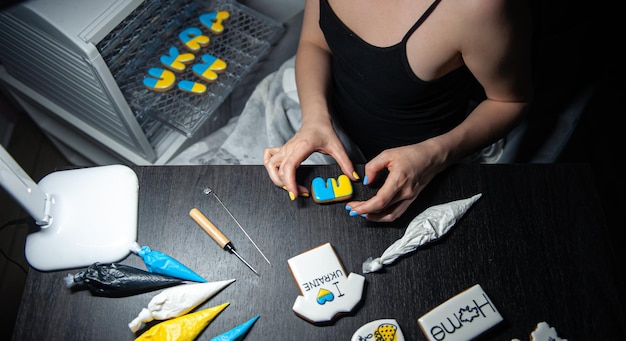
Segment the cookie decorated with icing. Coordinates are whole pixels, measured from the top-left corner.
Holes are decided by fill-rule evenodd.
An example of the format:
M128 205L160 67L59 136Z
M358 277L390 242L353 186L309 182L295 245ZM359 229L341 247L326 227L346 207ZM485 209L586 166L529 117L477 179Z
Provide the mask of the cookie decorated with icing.
M201 48L209 45L210 39L209 37L204 35L200 29L196 27L190 27L185 29L179 33L179 38L182 43L189 51L194 52L198 52Z
M313 200L317 203L323 204L348 200L352 198L353 192L352 184L350 179L346 174L341 174L337 179L333 178L329 178L325 180L321 177L317 177L312 180L311 189Z
M394 319L379 319L368 323L359 328L353 335L350 341L378 340L383 341L406 341L397 321Z
M187 64L191 63L195 59L195 55L191 53L180 53L176 47L172 46L169 50L169 54L160 56L160 60L161 64L170 70L176 72L181 72L185 70Z
M530 337L530 341L567 341L567 339L563 339L559 337L557 332L555 328L550 326L547 322L539 322L537 325L535 330L531 333Z
M330 243L325 243L289 259L288 263L292 276L298 287L300 294L296 299L292 310L300 317L312 323L330 322L342 313L350 313L361 300L364 288L365 278L358 274L353 273L347 274L334 249Z
M227 11L214 11L216 12L211 12L200 15L199 19L202 25L212 32L214 34L219 34L223 33L224 29L224 22L230 17L230 13Z
M203 54L201 58L202 63L194 64L192 68L194 74L203 80L207 82L213 82L218 78L218 74L220 74L224 72L227 66L227 63L221 59L209 54Z
M490 299L479 284L477 284L454 296L438 306L418 319L418 323L424 334L429 341L436 341L445 339L447 341L460 341L471 340L502 321L502 317Z
M182 91L194 94L203 94L205 93L207 89L206 85L200 83L187 80L181 80L178 84L178 89L182 90Z
M172 71L161 68L150 68L148 71L148 77L143 79L143 85L149 89L154 91L161 92L169 90L174 86L176 78Z

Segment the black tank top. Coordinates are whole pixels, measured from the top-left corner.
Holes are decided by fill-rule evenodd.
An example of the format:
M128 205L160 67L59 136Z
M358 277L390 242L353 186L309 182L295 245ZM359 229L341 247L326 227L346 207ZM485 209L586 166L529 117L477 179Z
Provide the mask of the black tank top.
M423 81L414 74L409 65L406 50L406 43L414 31L424 22L440 1L436 0L407 33L399 43L389 47L377 47L367 43L349 29L336 15L326 0L320 0L320 27L332 52L332 73L333 87L330 100L331 110L348 135L359 147L368 161L384 149L417 143L450 130L466 117L470 98L470 87L476 85L474 78L465 66L459 68L438 79L430 81Z

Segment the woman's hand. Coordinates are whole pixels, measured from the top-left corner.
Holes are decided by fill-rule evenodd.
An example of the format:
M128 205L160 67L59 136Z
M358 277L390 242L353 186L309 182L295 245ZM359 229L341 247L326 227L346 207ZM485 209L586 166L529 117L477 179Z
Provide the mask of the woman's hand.
M310 191L307 187L297 184L296 179L296 170L304 160L306 160L313 152L318 152L329 155L335 159L345 174L353 180L359 179L349 158L341 142L332 127L332 123L324 124L317 122L317 124L309 124L307 129L304 125L291 139L289 139L283 146L267 148L264 152L264 165L270 177L274 184L287 190L292 201L299 195L308 196Z
M445 169L443 154L437 151L427 141L413 145L394 148L385 150L365 165L365 173L364 184L372 183L382 170L387 169L388 175L382 186L374 196L366 201L353 201L347 203L346 209L350 211L350 215L361 215L372 221L385 222L393 221L402 215L419 194L438 173Z

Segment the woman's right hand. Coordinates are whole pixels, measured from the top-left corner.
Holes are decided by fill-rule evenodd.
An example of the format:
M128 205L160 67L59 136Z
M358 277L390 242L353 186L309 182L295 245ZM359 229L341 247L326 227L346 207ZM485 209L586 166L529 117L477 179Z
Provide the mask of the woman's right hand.
M264 150L264 165L271 179L275 185L287 190L291 200L295 200L298 195L309 195L309 189L302 185L296 183L296 170L304 160L305 161L312 153L317 152L331 156L335 159L344 173L353 180L359 180L352 163L347 154L343 145L334 130L330 121L328 124L318 122L307 125L303 125L284 145L277 147L271 147Z

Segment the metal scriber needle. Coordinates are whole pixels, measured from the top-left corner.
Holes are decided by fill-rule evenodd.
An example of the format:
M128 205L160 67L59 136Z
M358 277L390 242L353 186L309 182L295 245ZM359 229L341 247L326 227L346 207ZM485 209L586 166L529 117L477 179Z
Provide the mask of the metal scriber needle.
M233 254L238 258L249 268L256 274L259 275L259 273L243 258L238 254L233 245L231 241L203 214L196 208L194 208L188 213L191 217L206 233L210 235L213 240L221 247L225 250Z
M267 257L264 254L257 245L247 233L245 230L234 216L217 195L211 188L207 187L202 191L206 195L213 194L213 195L218 201L221 205L235 222L241 230L246 236L262 256L268 264L272 265L271 264Z

